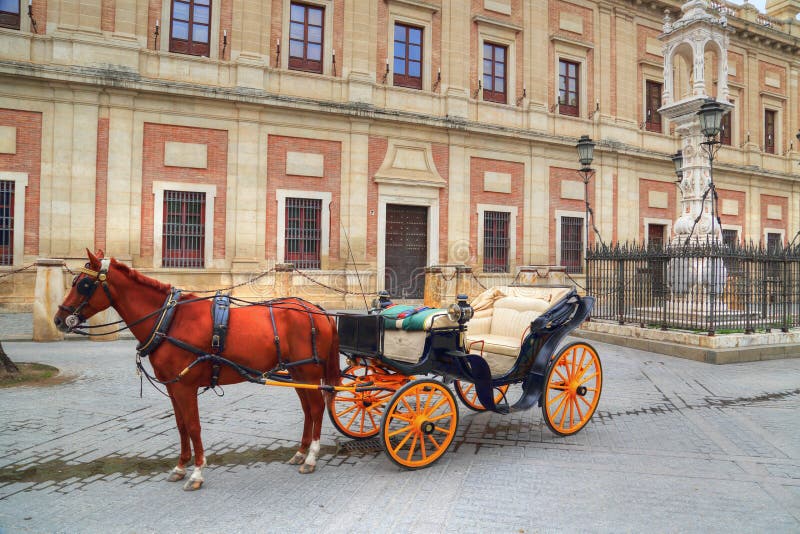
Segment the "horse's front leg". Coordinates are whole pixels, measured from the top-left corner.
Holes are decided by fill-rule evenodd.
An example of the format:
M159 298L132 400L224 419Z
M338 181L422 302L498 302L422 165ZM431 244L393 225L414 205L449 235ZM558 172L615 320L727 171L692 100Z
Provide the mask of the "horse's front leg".
M201 437L201 429L196 388L186 387L177 384L172 392L173 404L181 406L176 412L180 412L186 432L190 440L194 452L195 464L193 472L182 488L187 491L192 491L200 489L204 482L203 473L206 463ZM182 452L181 459L184 460L183 441L182 435Z
M175 400L172 394L172 390L174 386L170 385L167 388L169 392L180 437L181 450L177 466L172 469L168 476L167 481L172 482L183 480L186 475L186 464L191 460L191 446L188 431L184 422L180 406Z

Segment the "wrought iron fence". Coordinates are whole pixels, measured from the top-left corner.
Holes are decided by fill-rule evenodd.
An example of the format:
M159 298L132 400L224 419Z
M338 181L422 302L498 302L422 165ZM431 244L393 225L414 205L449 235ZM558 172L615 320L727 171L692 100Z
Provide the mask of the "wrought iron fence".
M758 330L787 329L800 326L800 246L765 247L761 244L724 244L711 242L697 245L650 246L631 243L616 244L609 246L598 245L587 252L587 292L597 298L592 318L664 329L682 329L709 333L728 332L752 333Z

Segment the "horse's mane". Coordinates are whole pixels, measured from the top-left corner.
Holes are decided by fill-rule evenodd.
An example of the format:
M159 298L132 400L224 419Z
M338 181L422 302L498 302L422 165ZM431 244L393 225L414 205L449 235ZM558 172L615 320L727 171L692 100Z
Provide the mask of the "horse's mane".
M161 292L169 292L172 286L146 276L132 268L122 263L114 261L115 268L117 268L132 280L141 284L157 290Z

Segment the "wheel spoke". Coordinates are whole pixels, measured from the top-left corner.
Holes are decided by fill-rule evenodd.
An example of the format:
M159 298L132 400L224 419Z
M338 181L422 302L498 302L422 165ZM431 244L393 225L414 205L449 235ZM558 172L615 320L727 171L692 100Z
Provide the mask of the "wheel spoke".
M401 397L400 401L401 400L408 410L409 413L415 413L416 411L415 409L410 406L404 397Z
M592 404L588 401L586 399L584 396L580 396L582 397L579 397L587 406L590 410L592 408Z
M373 429L378 427L380 425L378 425L373 417L372 413L368 411L366 411L366 413L369 417L372 424Z
M555 373L559 375L559 376L563 382L568 382L568 380L559 370L557 366L554 369Z
M420 436L420 438L419 442L422 459L423 461L427 459L427 452L426 450L424 437Z
M422 412L426 414L429 413L428 409L436 392L434 391L430 391L423 407Z
M443 433L447 435L448 434L450 433L450 429L445 429L441 427L437 426L433 427L438 431Z
M387 437L393 437L403 432L408 432L414 427L410 424L407 425L400 428L387 433Z
M351 428L353 424L356 420L359 414L359 411L356 411L345 426L348 428Z
M447 402L447 398L443 397L440 401L438 401L436 405L431 409L424 412L426 414L430 414L435 412L440 406L446 402Z
M410 437L415 433L410 431L406 434L406 435L393 450L393 453L396 454L403 446L409 438Z
M412 442L409 448L409 449L406 460L410 462L417 444L418 437L417 433L414 433Z
M453 416L453 412L451 410L450 412L433 417L427 420L432 422L440 420L448 417L452 417Z
M337 417L341 417L354 410L358 408L359 407L355 404L353 403L352 402L350 407L340 412L336 412Z
M574 408L575 402L573 398L568 399L569 405L569 427L572 428L573 426L573 422Z
M554 421L557 417L563 406L565 412L566 410L566 403L567 397L565 396L561 400L556 408L552 414L552 418Z
M551 405L558 399L566 394L566 390L564 388L561 393L551 399L549 399L548 404Z
M427 436L434 445L435 447L434 453L440 449L442 445L438 442L435 439L431 434L428 434Z
M584 417L582 412L581 411L580 406L576 398L573 402L574 404L579 417L579 422L584 420ZM585 397L580 396L578 398L582 399Z
M588 382L599 375L599 373L595 372L595 373L587 377L578 384L578 386L579 386Z

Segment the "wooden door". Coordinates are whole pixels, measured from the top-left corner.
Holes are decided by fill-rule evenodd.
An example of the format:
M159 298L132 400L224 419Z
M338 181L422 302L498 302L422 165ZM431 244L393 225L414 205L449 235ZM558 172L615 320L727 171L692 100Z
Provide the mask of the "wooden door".
M386 210L385 287L393 298L411 298L418 299L423 297L424 289L424 269L427 263L427 247L428 239L427 230L428 208L423 206L387 205Z

